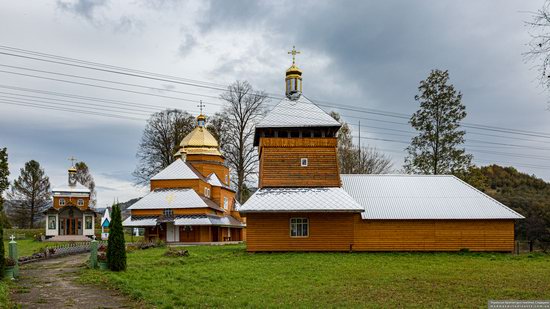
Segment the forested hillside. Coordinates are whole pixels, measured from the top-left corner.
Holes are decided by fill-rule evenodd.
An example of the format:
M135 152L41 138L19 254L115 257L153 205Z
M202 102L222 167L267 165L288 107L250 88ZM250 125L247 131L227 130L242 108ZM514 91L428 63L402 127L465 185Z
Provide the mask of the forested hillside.
M522 173L511 167L504 167L496 165L472 168L468 174L462 177L466 181L506 205L512 208L526 217L524 220L518 220L516 227L516 238L522 240L529 240L550 241L550 184L535 176Z

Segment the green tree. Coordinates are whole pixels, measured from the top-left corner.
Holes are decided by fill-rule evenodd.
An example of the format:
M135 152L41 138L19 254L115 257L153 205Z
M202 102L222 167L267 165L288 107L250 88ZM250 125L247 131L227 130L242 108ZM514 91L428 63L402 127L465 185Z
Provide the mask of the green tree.
M9 186L9 182L8 178L9 174L7 149L3 147L0 151L0 213L2 214L4 213L3 206L3 193ZM3 230L4 226L2 221L0 219L0 279L3 277L4 273L5 255L5 251L3 239Z
M465 131L460 130L460 123L466 116L465 106L461 102L462 94L454 89L453 85L448 83L449 79L448 71L432 70L427 79L420 82L419 90L420 94L415 96L415 100L420 103L420 109L413 114L409 122L419 134L411 139L411 144L406 149L408 153L404 167L406 171L410 173L433 174L445 174L458 173L466 170L471 166L472 156L466 153L464 148L459 148L464 142Z
M77 169L76 176L76 180L81 184L85 186L90 189L90 206L95 206L96 202L95 182L92 176L86 163L81 161L75 164L75 168Z
M13 216L19 227L27 227L32 229L41 218L42 212L49 207L49 203L51 199L49 178L45 174L44 170L36 160L29 160L20 171L20 176L12 183L11 191L7 194L10 200L13 208Z
M110 270L115 271L122 271L126 269L126 253L124 235L122 223L121 212L118 203L113 205L111 212L111 222L109 228L109 233L107 249L107 262Z

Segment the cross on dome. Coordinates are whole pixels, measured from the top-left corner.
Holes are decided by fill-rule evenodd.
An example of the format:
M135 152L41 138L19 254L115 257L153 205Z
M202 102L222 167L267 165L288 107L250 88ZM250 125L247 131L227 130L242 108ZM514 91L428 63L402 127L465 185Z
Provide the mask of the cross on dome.
M287 53L292 55L293 65L295 64L295 57L296 55L301 53L301 52L296 50L295 47L294 45L292 50Z
M200 108L200 113L202 116L203 112L203 108L207 105L203 104L202 100L201 99L199 105L196 106Z
M75 158L73 157L75 156L71 156L71 157L67 159L70 161L71 161L71 166L74 166L74 164L77 159Z

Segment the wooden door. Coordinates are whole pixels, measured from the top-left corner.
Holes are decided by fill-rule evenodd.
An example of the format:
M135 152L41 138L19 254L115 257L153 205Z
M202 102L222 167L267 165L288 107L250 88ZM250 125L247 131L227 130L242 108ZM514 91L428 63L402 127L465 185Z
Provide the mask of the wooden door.
M214 242L218 242L219 240L219 227L215 226L213 226L211 227L212 231L212 241Z
M199 233L200 227L196 226L194 227L179 227L179 241L182 242L197 242Z

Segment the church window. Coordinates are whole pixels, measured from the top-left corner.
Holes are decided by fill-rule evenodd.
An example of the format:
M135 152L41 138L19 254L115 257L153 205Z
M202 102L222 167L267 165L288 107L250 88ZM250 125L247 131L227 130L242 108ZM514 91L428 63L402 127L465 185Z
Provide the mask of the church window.
M225 183L228 184L229 184L229 177L226 173L225 178Z
M210 197L210 188L205 187L204 190L204 194L206 197Z
M224 209L226 209L227 211L228 207L229 201L227 197L224 197L224 207L223 205Z
M82 199L78 199L77 201L77 205L80 206L84 206L84 200Z
M56 230L57 226L56 221L56 216L48 216L48 229L52 230Z
M65 206L65 199L64 198L60 198L59 201L59 206Z
M173 215L173 210L171 209L164 209L164 212L163 213L165 217L172 217Z
M85 229L92 229L93 226L92 221L92 216L85 216Z
M308 237L309 235L309 223L307 218L291 218L290 221L290 236L293 237Z
M308 165L308 159L306 158L301 158L300 162L302 167L307 167Z

